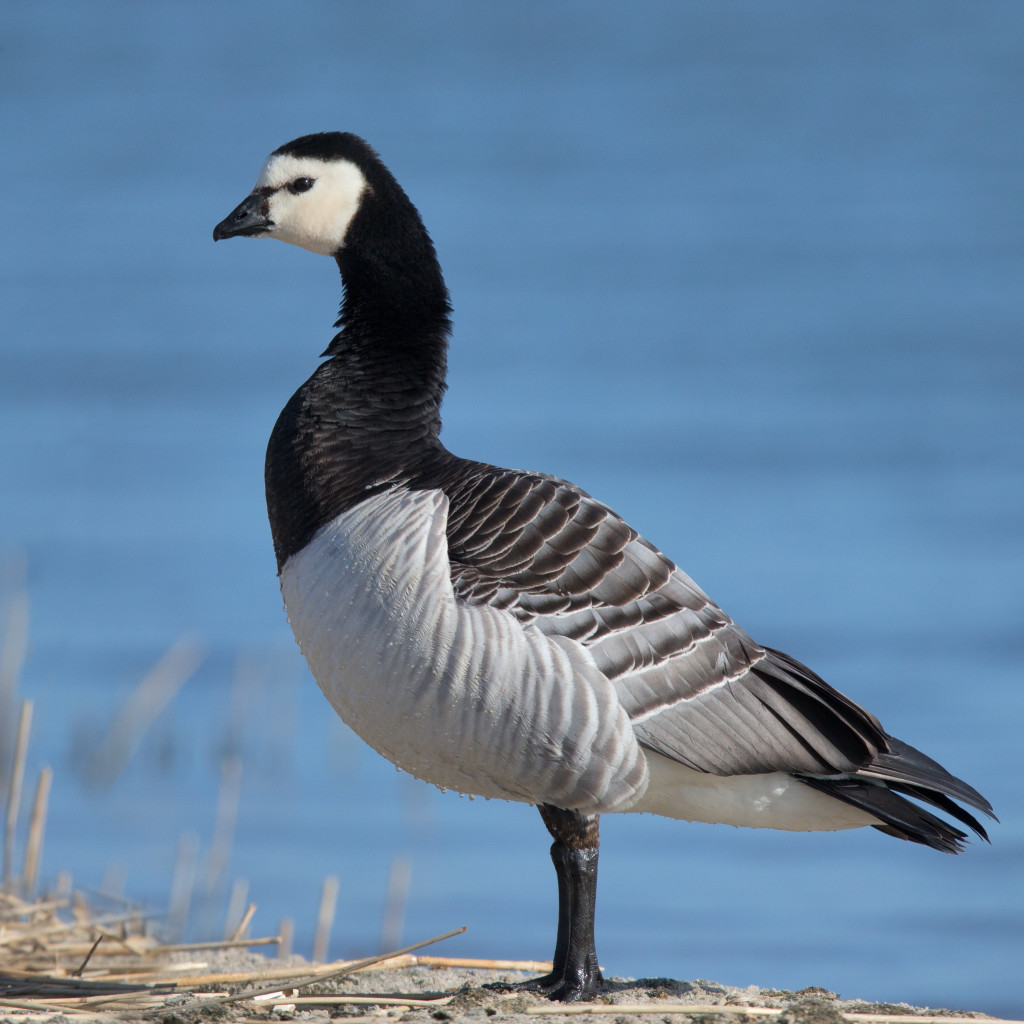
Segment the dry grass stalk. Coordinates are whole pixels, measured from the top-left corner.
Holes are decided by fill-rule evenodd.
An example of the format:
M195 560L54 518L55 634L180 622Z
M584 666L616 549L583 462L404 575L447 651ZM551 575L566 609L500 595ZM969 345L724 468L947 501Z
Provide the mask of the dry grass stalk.
M231 937L230 941L240 941L245 937L247 930L256 911L257 907L256 903L250 903L245 913ZM276 942L278 937L274 937Z
M9 778L12 735L7 723L13 721L17 683L28 652L29 601L24 582L26 567L23 553L9 559L0 571L0 589L3 593L4 620L0 627L2 634L0 638L0 787L6 788Z
M390 870L381 932L380 947L381 951L396 947L401 939L411 875L411 863L408 857L396 857L392 862Z
M45 764L40 770L29 828L22 880L22 891L27 895L34 893L37 882L44 838L49 796L53 775L52 769Z
M339 886L338 879L334 876L329 876L324 879L313 947L313 962L322 962L326 960L329 946L330 934L333 924Z
M257 938L246 938L234 940L219 940L203 941L192 943L182 943L156 946L150 951L156 955L165 955L171 953L238 948L245 948L268 945L278 945L280 941L280 936L269 936Z
M287 976L290 984L283 986L277 985L259 990L219 997L215 1001L219 1003L231 1003L254 999L261 996L276 994L280 988L299 989L308 985L345 976L386 960L392 960L412 951L432 945L465 932L465 926L395 951L349 963L335 969L322 970L318 972ZM180 1014L198 1007L199 1003L187 1003L177 1008Z
M95 1015L90 1011L78 1008L58 1006L49 1001L15 1000L0 998L0 1006L45 1014L48 1019L57 1011L69 1015L87 1015L92 1019Z
M232 849L239 804L243 769L241 757L230 755L222 759L214 832L207 863L205 887L208 896L215 892L226 871Z
M32 701L24 700L21 707L13 765L10 779L5 826L3 860L3 884L5 889L9 889L12 880L15 835L20 804L33 706Z
M87 774L95 784L109 784L119 775L140 743L144 734L199 666L205 656L204 652L194 640L185 636L176 642L142 680L120 709L105 737L93 752L86 767Z
M106 935L102 931L98 936L86 955L85 958L77 969L71 972L71 977L81 977L88 963Z
M145 932L146 922L134 908L114 914L97 914L81 892L74 892L70 898L46 899L30 903L10 893L0 895L0 972L9 997L11 983L19 978L30 980L64 978L76 968L84 974L90 956L109 964L117 958L145 956L157 943ZM69 918L65 919L58 914L70 904L74 907ZM96 956L100 938L105 940L100 956Z
M183 989L200 986L256 984L274 982L279 988L283 982L296 977L296 967L269 968L254 972L200 973L185 975L186 970L203 970L204 964L175 963L154 969L152 965L142 964L119 973L111 971L103 975L110 981L132 978L152 984L177 984ZM509 970L541 974L549 972L553 966L550 961L493 960L474 958L454 958L430 956L394 955L386 959L361 966L358 971L417 967L452 968L472 968L486 970ZM318 981L361 962L345 960L313 967L308 973ZM151 973L143 974L146 969Z
M172 877L171 893L169 903L167 931L174 938L179 938L184 932L192 900L199 843L198 837L193 832L186 832L180 837Z
M225 940L240 937L235 934L242 918L248 901L248 880L239 877L233 884L225 917L225 922L222 935Z
M82 893L76 891L71 899L45 900L29 903L12 893L0 893L0 1006L50 1016L57 1012L77 1016L87 1012L92 1020L101 1020L105 1011L131 1011L132 1015L165 1005L165 997L181 990L180 979L187 973L203 970L205 963L167 963L166 956L195 948L277 944L278 937L189 945L161 945L145 931L148 923L134 908L118 914L96 914ZM66 920L58 916L71 902L75 910ZM196 975L205 989L212 983L206 975ZM197 1001L207 999L209 994L190 993Z
M281 941L278 946L277 956L281 958L286 958L291 956L294 936L294 922L292 918L286 917L281 920L278 929L278 933Z

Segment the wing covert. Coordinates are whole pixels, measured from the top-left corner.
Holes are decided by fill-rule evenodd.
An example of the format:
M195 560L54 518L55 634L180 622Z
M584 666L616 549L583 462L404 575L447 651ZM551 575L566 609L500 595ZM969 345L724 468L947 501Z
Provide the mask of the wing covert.
M448 531L453 586L460 599L504 609L547 634L576 641L587 650L602 673L612 681L641 744L697 770L723 775L784 771L828 774L855 770L888 748L879 722L794 659L755 643L681 570L612 511L575 486L552 477L463 462L464 475L446 490L451 504Z

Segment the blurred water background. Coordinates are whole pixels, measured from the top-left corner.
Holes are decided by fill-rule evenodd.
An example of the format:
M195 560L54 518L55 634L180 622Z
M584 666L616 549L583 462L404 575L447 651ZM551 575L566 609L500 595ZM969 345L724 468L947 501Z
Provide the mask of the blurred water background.
M533 808L446 796L399 774L337 723L304 668L282 613L261 489L264 445L277 412L326 347L340 296L335 265L282 244L210 241L211 228L246 194L269 150L309 130L351 129L372 141L419 207L438 247L456 310L444 439L460 455L568 476L610 504L674 558L757 639L795 654L987 795L1002 818L992 844L949 858L874 832L793 836L632 817L605 818L597 943L606 971L793 988L818 984L851 996L1023 1014L1024 921L1021 661L1024 654L1024 205L1024 4L928 0L852 5L831 0L440 3L35 3L5 5L0 34L1 151L0 540L9 689L2 715L8 750L18 699L35 701L27 781L47 762L55 771L41 882L66 869L84 886L116 888L154 908L166 907L178 851L193 855L195 889L187 936L219 935L231 885L246 879L260 935L293 916L297 949L308 955L323 878L341 880L330 956L376 952L390 872L410 871L402 938L410 942L466 923L469 932L437 952L495 957L547 958L554 936L555 889L546 833ZM151 686L151 726L110 736L118 712L149 670L173 647L178 672Z

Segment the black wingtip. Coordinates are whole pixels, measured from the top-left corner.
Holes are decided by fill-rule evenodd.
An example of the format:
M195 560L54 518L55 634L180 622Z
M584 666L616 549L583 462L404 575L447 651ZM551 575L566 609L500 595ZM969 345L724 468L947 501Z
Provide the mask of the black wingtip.
M825 777L798 775L802 782L834 798L862 809L877 818L879 823L874 826L887 834L946 853L957 854L966 848L968 834L913 802L908 796L936 806L975 832L983 840L990 842L987 832L974 816L942 793L922 787L895 782L885 782L851 776L829 778Z
M940 764L902 740L886 735L887 752L877 756L863 771L886 782L903 783L920 789L938 793L967 804L994 820L998 820L989 801L970 785L949 772Z

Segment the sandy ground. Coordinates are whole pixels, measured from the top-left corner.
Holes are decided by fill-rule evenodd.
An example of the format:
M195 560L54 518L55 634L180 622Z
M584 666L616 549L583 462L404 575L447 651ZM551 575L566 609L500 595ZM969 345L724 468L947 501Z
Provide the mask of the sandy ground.
M285 1020L324 1021L340 1017L352 1024L362 1021L401 1021L405 1024L433 1024L438 1021L456 1024L480 1024L485 1021L523 1021L525 1015L554 1023L584 1020L605 1024L652 1024L687 1020L687 1012L698 1020L747 1023L764 1020L779 1024L841 1024L844 1013L896 1016L937 1015L948 1017L980 1017L984 1015L895 1004L875 1004L839 999L835 994L816 988L793 992L766 989L729 987L706 981L680 981L662 978L608 979L594 1003L569 1007L551 1003L530 992L486 987L495 983L515 983L531 976L522 972L418 966L367 970L304 988L302 993L365 998L365 1002L316 1008L300 999L280 1006L280 999L292 1000L289 991L255 1012L251 1002L198 1006L193 996L169 995L163 1009L146 1015L162 1024L191 1024L203 1020ZM238 953L210 958L210 971L249 970L282 966L281 962ZM767 1008L774 1012L757 1014L753 1008ZM738 1010L739 1006L752 1008L748 1014ZM302 967L296 957L288 963ZM430 999L432 1006L417 1005Z

